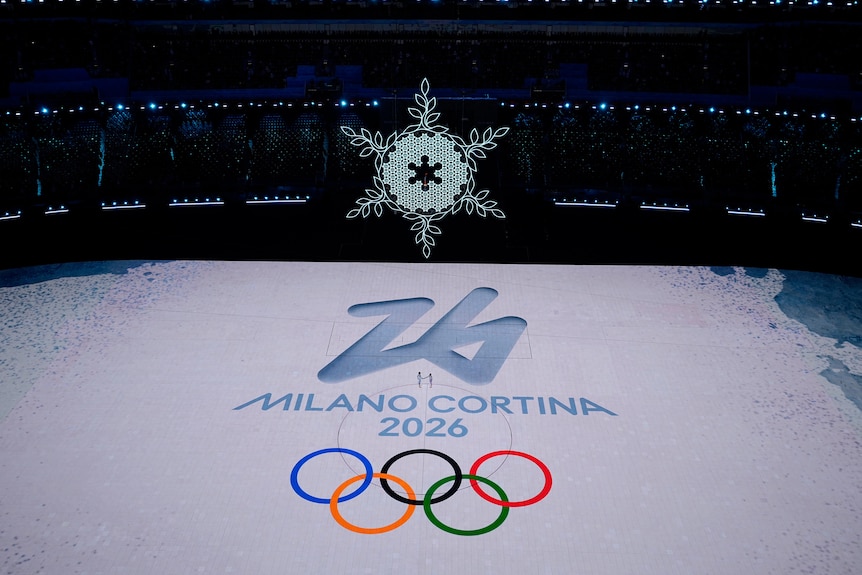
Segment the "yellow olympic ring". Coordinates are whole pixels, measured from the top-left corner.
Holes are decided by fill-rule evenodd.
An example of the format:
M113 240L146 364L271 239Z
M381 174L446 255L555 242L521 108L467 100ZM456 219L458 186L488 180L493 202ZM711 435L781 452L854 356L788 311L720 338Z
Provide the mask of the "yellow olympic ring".
M347 529L356 533L365 534L378 534L387 532L396 529L408 521L415 510L415 506L411 505L407 505L407 510L400 518L391 524L375 528L368 528L356 526L345 520L341 515L338 509L338 501L342 492L353 483L366 479L367 475L363 474L349 479L336 488L330 499L329 503L331 514L338 524ZM407 494L409 499L414 499L416 495L411 486L404 480L396 476L385 473L374 473L372 478L384 479L393 481L402 487Z

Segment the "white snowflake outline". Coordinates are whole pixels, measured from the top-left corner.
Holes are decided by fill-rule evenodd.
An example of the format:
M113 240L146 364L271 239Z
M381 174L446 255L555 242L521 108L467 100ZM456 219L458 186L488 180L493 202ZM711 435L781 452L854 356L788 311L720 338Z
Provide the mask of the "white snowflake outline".
M468 142L459 136L449 132L448 126L436 124L441 114L434 111L438 102L435 97L429 97L430 86L426 77L420 84L420 92L413 96L418 108L408 107L407 112L418 121L409 125L401 132L395 131L385 139L379 131L373 134L364 127L358 133L348 126L341 126L341 131L350 138L350 145L361 147L360 157L365 158L376 154L374 161L376 175L373 179L373 188L366 188L364 196L357 199L355 208L351 209L346 216L350 220L358 217L369 218L373 212L378 218L388 209L412 222L411 230L416 232L415 243L422 246L423 256L427 259L436 243L435 237L443 232L435 223L448 215L456 214L463 208L468 215L475 213L483 218L489 215L501 219L505 219L505 213L497 207L497 202L489 199L490 190L475 191L474 175L477 170L477 160L486 158L486 152L497 147L495 140L505 136L510 129L506 126L495 130L488 126L481 135L475 127L471 130ZM464 190L447 209L430 214L426 214L406 209L392 200L381 177L385 157L395 142L406 136L418 132L444 136L453 142L466 159L467 177Z

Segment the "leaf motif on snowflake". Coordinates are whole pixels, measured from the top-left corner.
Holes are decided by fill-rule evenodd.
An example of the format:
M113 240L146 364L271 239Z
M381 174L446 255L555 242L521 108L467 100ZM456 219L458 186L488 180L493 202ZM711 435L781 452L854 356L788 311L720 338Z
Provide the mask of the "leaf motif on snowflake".
M373 134L363 127L358 133L348 126L342 126L341 130L351 145L360 148L359 157L373 157L377 173L373 179L374 189L365 189L365 195L357 200L356 207L347 212L347 218L370 217L372 212L379 217L388 209L412 222L410 230L415 232L415 240L427 260L443 229L433 223L464 208L466 213L505 219L505 213L497 207L497 202L487 199L490 193L487 189L475 192L476 160L487 158L486 152L497 147L496 140L506 135L510 128L486 128L481 134L475 128L470 131L468 143L458 135L449 133L448 127L438 124L440 113L434 111L438 102L435 97L429 97L430 85L426 78L420 83L420 92L414 95L415 106L407 107L408 114L417 121L385 138L380 132Z

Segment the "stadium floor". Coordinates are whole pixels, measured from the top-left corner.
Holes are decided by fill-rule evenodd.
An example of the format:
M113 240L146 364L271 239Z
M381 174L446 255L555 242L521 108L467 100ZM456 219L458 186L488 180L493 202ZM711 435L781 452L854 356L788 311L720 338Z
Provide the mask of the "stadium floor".
M0 564L4 573L463 573L718 574L858 573L862 558L862 280L820 273L732 267L443 264L173 260L84 262L0 270L0 517Z

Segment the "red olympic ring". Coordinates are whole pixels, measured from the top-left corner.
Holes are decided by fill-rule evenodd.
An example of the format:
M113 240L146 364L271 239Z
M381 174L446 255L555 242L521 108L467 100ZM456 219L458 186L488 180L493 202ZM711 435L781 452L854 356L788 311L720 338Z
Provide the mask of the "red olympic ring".
M481 497L487 501L496 505L507 507L521 507L531 505L541 500L550 492L552 485L552 477L549 468L541 461L537 458L529 454L522 452L507 450L502 450L489 453L478 458L470 469L469 475L478 475L478 470L482 463L491 458L504 455L506 456L510 455L522 457L531 461L539 467L543 474L545 479L545 483L542 490L535 496L529 499L518 501L504 501L493 497L489 495L481 488L476 480L471 478L470 483L475 492Z

